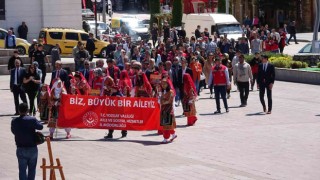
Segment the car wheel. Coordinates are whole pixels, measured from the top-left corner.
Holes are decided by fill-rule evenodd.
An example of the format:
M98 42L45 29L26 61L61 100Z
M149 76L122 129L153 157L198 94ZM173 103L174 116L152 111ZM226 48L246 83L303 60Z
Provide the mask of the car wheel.
M17 46L16 48L18 51L20 55L25 55L26 53L26 49L22 46Z
M100 53L100 57L102 58L106 58L107 57L107 53L106 48L103 48Z

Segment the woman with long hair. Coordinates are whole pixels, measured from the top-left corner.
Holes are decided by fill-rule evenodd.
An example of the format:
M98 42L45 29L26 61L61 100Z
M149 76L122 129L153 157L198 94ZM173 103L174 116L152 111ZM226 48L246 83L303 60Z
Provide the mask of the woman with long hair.
M184 87L183 88L184 92L184 96L182 102L184 113L184 114L187 118L187 125L190 126L194 125L197 120L196 114L196 110L195 103L197 95L197 91L192 79L190 75L186 73L183 76Z
M177 136L175 133L174 129L176 128L176 124L175 119L173 105L175 95L174 88L169 78L163 78L161 82L161 86L162 92L161 90L160 106L161 104L160 124L162 127L162 131L164 139L161 143L168 143L173 141ZM171 134L171 140L170 138L169 140L170 136Z
M127 97L131 97L132 83L127 71L125 70L124 70L120 73L119 88L120 90L123 95L123 96Z
M23 80L23 86L28 96L30 104L29 114L34 116L36 115L36 111L34 103L38 93L40 85L40 77L36 70L36 68L34 64L31 64L28 69L28 71L24 77Z

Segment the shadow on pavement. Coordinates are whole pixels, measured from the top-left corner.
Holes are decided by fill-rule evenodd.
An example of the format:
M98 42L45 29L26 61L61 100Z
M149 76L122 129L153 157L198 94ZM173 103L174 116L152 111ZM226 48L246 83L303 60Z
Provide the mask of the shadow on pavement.
M55 138L55 139L51 141L56 142L66 142L70 141L85 142L117 142L128 142L137 143L141 144L145 146L149 146L160 145L160 142L158 141L154 141L138 140L126 140L123 138L104 139L73 139L59 138Z
M11 118L15 118L19 116L20 115L8 114L0 114L0 117L9 117L10 115Z
M186 128L190 126L187 125L177 125L176 128Z
M207 116L216 115L213 113L203 113L198 115L202 116Z
M11 90L9 89L0 89L1 90Z
M239 106L230 106L232 107L228 107L231 108L243 108Z
M314 116L320 116L320 114L316 115Z
M263 115L267 115L263 112L256 112L258 113L254 113L246 114L246 116L254 116Z
M160 136L159 135L158 133L151 133L153 134L149 134L141 135L144 137L156 136Z

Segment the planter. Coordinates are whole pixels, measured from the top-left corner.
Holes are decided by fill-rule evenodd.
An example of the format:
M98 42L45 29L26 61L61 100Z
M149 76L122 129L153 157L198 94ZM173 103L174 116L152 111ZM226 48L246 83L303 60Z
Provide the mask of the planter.
M320 72L305 71L301 70L294 69L276 68L275 67L276 80L284 81L301 83L310 84L320 85Z

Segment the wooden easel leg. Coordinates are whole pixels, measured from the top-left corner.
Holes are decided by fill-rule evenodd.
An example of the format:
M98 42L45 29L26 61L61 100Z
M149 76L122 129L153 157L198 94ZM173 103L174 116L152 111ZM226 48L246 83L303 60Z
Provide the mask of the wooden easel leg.
M64 173L62 168L64 167L61 166L60 159L58 158L57 159L56 158L57 164L60 174L62 180L65 180Z
M46 159L44 158L42 158L42 166L41 166L43 173L43 180L46 180L46 166L45 168L46 164Z

